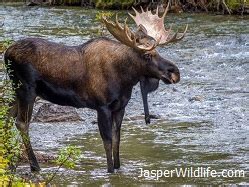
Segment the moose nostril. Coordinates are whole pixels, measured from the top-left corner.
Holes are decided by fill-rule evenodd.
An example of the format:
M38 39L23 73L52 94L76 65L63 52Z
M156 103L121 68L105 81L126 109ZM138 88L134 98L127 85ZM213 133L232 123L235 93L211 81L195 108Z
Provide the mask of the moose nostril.
M171 79L173 83L178 83L180 80L180 76L179 72L177 73L172 73L171 75Z

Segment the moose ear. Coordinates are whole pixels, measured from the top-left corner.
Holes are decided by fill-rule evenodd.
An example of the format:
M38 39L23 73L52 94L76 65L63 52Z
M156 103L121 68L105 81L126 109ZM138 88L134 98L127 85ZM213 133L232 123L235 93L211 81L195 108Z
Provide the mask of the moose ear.
M135 34L136 38L140 39L143 38L147 37L148 35L147 36L147 31L145 27L143 25L139 25L137 30Z
M138 28L138 29L135 34L136 41L139 45L147 47L151 45L154 45L156 43L155 39L151 37L148 34L147 36L147 31L145 27L143 25L139 25Z
M145 27L144 26L140 24L138 27L138 31L140 31L147 35L147 31Z

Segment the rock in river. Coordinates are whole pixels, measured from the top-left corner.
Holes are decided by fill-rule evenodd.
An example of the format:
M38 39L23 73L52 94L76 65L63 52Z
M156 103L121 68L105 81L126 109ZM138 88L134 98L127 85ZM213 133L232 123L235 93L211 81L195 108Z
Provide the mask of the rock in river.
M33 122L44 122L42 123L51 122L67 122L78 121L82 121L81 117L80 117L75 108L71 107L55 105L51 103L44 103L38 110L36 114L34 115Z

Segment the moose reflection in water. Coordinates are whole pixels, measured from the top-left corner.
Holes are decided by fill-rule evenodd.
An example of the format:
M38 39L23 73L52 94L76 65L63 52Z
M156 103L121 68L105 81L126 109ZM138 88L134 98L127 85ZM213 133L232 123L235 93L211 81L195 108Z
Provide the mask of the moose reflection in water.
M31 167L31 171L39 171L40 169L32 148L29 136L29 124L31 117L34 103L37 96L54 103L79 108L87 107L97 111L98 125L106 153L108 172L112 172L116 169L120 168L119 149L120 139L120 130L126 106L131 97L132 89L140 80L151 80L149 79L161 80L166 84L176 83L180 81L180 72L176 65L170 61L161 57L156 50L157 45L165 45L171 42L181 40L186 33L187 27L182 35L178 38L176 33L172 33L171 29L167 30L164 27L163 21L168 9L166 9L161 19L158 15L158 12L154 15L147 11L137 15L134 19L138 26L137 32L132 32L125 23L123 27L118 21L117 15L115 23L103 18L103 22L109 31L119 42L106 38L99 38L91 40L82 45L76 46L68 46L47 41L47 40L36 38L29 38L18 41L8 48L5 54L4 58L7 65L9 75L13 82L13 86L16 87L16 97L12 108L11 113L16 119L16 126L20 130L26 149ZM152 26L156 23L157 27ZM144 89L150 91L150 89Z

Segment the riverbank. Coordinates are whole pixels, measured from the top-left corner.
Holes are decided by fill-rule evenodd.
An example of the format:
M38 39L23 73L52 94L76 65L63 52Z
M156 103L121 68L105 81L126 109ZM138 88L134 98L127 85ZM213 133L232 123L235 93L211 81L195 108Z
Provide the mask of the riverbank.
M28 6L77 6L87 8L102 9L109 10L107 9L118 10L130 9L133 7L139 8L141 5L143 8L147 8L154 10L158 5L159 9L159 12L163 12L169 1L169 11L175 13L187 12L196 13L204 12L208 13L225 14L249 14L249 1L243 0L183 0L171 0L157 1L145 0L141 1L127 0L120 1L114 0L58 0L27 0L24 4ZM1 3L3 4L16 3L23 2L18 0L7 0Z

